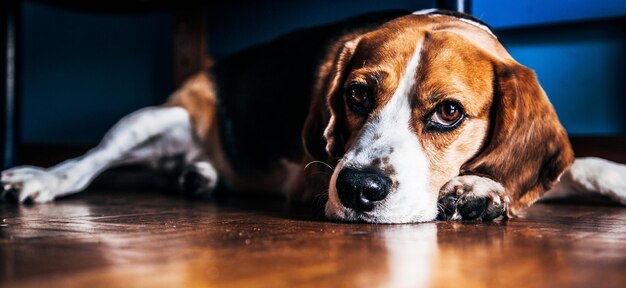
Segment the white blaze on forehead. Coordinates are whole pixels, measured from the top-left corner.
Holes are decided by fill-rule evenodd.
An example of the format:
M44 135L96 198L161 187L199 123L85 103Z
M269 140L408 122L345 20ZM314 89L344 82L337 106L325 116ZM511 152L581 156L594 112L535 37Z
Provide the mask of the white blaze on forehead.
M326 213L328 217L349 220L362 220L374 222L391 222L395 223L433 220L436 215L436 195L427 191L428 185L428 162L417 136L412 129L412 111L410 103L410 97L414 96L415 79L420 60L422 45L421 40L416 46L396 89L390 100L372 120L366 124L354 144L346 154L334 172L330 185L329 194L329 201L326 208ZM397 188L389 193L388 197L381 202L376 209L370 212L359 214L344 207L340 204L335 186L337 175L342 168L349 167L357 169L371 167L376 160L380 160L386 157L389 159L388 164L395 173L392 176Z

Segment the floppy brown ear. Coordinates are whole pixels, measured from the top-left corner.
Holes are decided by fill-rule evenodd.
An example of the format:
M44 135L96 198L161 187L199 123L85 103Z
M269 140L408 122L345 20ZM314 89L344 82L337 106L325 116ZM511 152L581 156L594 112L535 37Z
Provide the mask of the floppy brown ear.
M333 162L344 154L344 150L345 140L349 137L345 119L345 111L343 108L343 84L348 73L348 68L359 39L358 38L347 41L342 41L331 55L322 66L319 72L314 94L314 99L303 129L303 142L306 152L314 159L322 161ZM335 163L328 163L332 165Z
M358 42L358 38L352 37L343 41L339 41L331 50L320 69L314 90L311 107L303 128L302 139L305 154L302 164L304 168L297 183L289 190L289 199L293 202L310 202L317 195L327 191L332 169L321 163L319 161L331 166L336 165L336 161L343 156L345 141L349 135L343 107L343 84L347 75L351 59Z
M482 149L477 155L461 167L461 175L479 175L491 178L503 185L512 202L507 213L511 216L532 204L553 185L573 161L574 155L565 130L560 123L552 106L532 70L518 64L511 66L499 64L495 67L494 98L491 110L491 120L490 135Z

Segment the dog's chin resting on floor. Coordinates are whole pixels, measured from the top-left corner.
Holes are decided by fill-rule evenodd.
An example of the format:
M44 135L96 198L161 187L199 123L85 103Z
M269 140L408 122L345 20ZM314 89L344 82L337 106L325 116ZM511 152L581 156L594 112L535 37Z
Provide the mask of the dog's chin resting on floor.
M435 220L489 220L513 216L545 195L555 197L581 192L598 192L626 205L626 166L595 158L575 159L567 135L534 73L514 60L487 25L469 15L437 10L426 10L413 13L389 12L371 14L320 27L297 31L231 56L189 79L161 106L142 109L125 117L106 134L100 144L83 156L66 161L50 168L18 167L1 172L2 199L12 195L17 201L48 202L58 197L81 191L100 173L110 167L140 163L161 163L163 159L180 155L184 166L180 178L180 188L190 195L210 195L218 182L235 191L281 191L291 202L321 204L327 219L379 223L403 223Z

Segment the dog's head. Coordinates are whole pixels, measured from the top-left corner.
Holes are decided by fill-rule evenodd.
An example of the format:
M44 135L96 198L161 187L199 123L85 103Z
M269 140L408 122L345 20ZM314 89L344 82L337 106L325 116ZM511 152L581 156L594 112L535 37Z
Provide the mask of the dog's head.
M529 205L545 192L572 161L572 154L567 137L551 105L532 71L513 60L494 35L487 27L475 21L448 15L427 14L401 17L365 33L351 35L339 43L320 73L320 80L316 88L320 96L307 119L303 137L307 152L312 158L333 163L334 170L330 178L325 213L329 218L351 221L382 222L413 222L433 220L437 214L437 201L440 188L455 176L471 174L490 178L503 185L513 201L510 211L514 212Z

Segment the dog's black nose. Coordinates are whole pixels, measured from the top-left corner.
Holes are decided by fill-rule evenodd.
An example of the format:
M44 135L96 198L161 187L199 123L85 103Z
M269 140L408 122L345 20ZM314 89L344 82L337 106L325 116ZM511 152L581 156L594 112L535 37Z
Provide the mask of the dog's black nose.
M348 168L343 168L339 174L336 183L337 192L341 202L346 207L361 211L369 211L373 210L377 202L383 200L388 194L391 187L391 179L377 171L369 170L360 170Z

